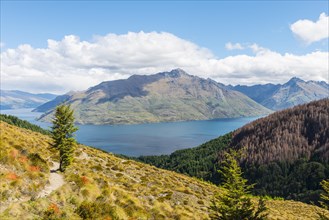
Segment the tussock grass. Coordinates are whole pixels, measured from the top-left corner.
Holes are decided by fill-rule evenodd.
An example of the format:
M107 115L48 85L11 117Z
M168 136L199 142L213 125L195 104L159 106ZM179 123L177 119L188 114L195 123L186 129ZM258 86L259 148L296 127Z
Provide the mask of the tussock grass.
M64 174L65 184L54 192L44 198L35 198L34 193L40 191L47 183L49 172L50 161L58 161L57 153L51 146L51 141L49 137L23 129L1 122L0 153L0 172L1 208L0 219L209 219L208 207L214 194L219 190L216 186L203 181L170 171L160 169L134 161L121 158L96 149L80 145L76 151L73 163ZM316 211L321 209L314 206L292 201L286 201L268 200L270 219L317 219Z

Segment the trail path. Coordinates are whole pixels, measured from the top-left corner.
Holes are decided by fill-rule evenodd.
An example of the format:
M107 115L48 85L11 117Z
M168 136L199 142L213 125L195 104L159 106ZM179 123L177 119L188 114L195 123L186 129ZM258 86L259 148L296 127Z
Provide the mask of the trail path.
M59 168L59 163L57 162L53 162L53 166L51 168L49 179L49 184L45 186L45 188L41 191L37 197L40 198L44 197L48 195L52 192L60 187L64 184L64 179L62 174L58 173L57 172Z
M45 186L45 188L40 192L36 198L40 198L44 197L48 195L55 190L62 186L65 182L62 174L58 173L55 173L58 171L59 167L59 163L55 162L53 162L53 166L51 167L49 179L49 184ZM11 199L4 203L1 203L0 206L0 213L1 213L6 209L7 209L10 204L15 203L22 203L27 201L31 199L31 197L26 196L18 199L16 197L15 199L9 198Z

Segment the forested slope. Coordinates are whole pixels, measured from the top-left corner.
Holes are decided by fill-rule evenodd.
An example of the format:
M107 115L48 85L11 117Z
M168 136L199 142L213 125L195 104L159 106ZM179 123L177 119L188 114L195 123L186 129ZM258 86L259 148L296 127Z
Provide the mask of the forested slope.
M242 149L241 165L243 169L245 177L252 183L256 183L254 193L265 195L277 196L309 202L318 200L320 191L320 181L329 177L329 99L323 99L272 114L264 118L259 119L237 130L232 133L208 142L196 148L188 149L177 151L170 155L157 157L156 156L140 157L139 160L148 163L153 164L159 167L172 170L205 179L216 183L220 182L220 177L217 173L221 160L223 152L227 146L238 150ZM200 152L206 152L206 154L200 154Z
M245 159L247 163L262 164L274 161L285 161L292 162L302 158L309 160L318 160L322 162L328 162L329 158L329 99L325 99L320 101L315 101L305 105L298 106L294 108L274 113L265 118L259 119L239 129L233 133L233 137L231 145L233 147L239 148L246 147L246 155Z

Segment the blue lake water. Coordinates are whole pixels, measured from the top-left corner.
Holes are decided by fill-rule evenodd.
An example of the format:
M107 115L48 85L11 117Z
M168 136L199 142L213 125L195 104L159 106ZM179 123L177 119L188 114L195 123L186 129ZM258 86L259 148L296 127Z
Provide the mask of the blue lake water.
M148 124L130 125L78 125L79 129L76 133L76 137L79 142L86 145L96 147L106 151L129 156L154 155L169 154L179 149L194 147L199 145L207 141L234 130L258 118L259 117L248 117L244 118L224 119L197 121L175 122ZM45 128L49 128L50 124L36 121L36 118L42 114L30 111L33 109L16 109L14 110L1 110L1 114L10 114L31 122Z

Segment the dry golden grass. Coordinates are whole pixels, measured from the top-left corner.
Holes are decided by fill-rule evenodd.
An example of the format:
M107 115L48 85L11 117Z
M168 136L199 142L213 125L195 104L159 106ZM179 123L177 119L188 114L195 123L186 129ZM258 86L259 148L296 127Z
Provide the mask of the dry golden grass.
M50 165L50 161L58 161L58 156L56 151L50 147L51 141L49 137L22 129L0 122L1 133L0 140L1 202L4 208L0 211L0 219L79 219L83 216L90 219L209 219L208 208L214 193L218 191L218 187L177 173L156 168L152 166L125 159L88 147L80 145L76 150L74 162L66 171L64 175L66 182L62 187L43 198L34 198L35 191L39 191L45 186L49 173L49 169L36 168L31 162L27 155L37 153ZM322 210L314 206L292 201L267 201L270 215L270 219L317 219L316 209Z
M52 151L49 147L49 138L37 133L32 132L24 129L20 129L2 122L1 123L0 148L0 168L1 172L0 177L0 210L2 210L12 203L33 199L42 188L46 185L49 174L49 167L46 162L39 159L36 155L39 155L45 158L50 156Z

